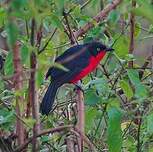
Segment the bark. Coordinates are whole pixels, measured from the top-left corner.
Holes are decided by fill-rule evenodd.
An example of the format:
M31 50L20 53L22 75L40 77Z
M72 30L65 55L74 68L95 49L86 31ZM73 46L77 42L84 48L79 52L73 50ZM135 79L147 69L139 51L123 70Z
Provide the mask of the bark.
M134 13L131 12L130 17L130 41L129 50L129 54L133 54L134 48L134 39L135 25L135 17ZM133 61L129 61L128 66L130 67L128 68L133 68ZM134 0L132 0L132 7L134 8L136 5L136 1Z
M85 118L84 114L85 110L84 103L84 96L82 90L78 89L77 92L78 98L77 102L78 114L77 127L78 129L81 133L82 134L84 135L84 131L85 123L84 125ZM78 137L78 142L79 152L83 152L83 139L80 137Z
M31 73L29 83L29 102L28 100L29 104L33 107L32 108L32 116L35 121L35 123L33 127L33 137L32 141L33 139L32 150L33 152L38 151L39 144L38 141L37 137L36 137L40 130L39 121L39 106L37 93L36 82L36 74L37 64L37 60L36 55L34 51L33 50L30 56L30 61ZM31 45L34 46L35 38L35 31L36 25L34 24L36 24L34 19L32 19L31 34ZM27 107L27 108L31 108L31 107Z
M23 87L23 82L22 73L23 71L21 62L21 58L20 53L19 46L16 41L16 43L13 49L13 57L14 71L14 75L15 75L14 79L14 83L15 91L21 91ZM19 118L17 118L16 129L16 133L18 137L18 145L24 144L25 134L25 130L23 125ZM18 117L22 118L22 112L20 111L20 107L23 101L23 99L21 95L16 97L16 113L18 116Z
M95 26L94 23L96 21L98 23L102 21L106 18L110 11L111 11L117 7L122 1L123 0L115 0L113 1L104 8L99 14L94 17L93 18L91 22L89 22L84 26L80 29L74 33L74 35L76 39L86 33L87 31Z

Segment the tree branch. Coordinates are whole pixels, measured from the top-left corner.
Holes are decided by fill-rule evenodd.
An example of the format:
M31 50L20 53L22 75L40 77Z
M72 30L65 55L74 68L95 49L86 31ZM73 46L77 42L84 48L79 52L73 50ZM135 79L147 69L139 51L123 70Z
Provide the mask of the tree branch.
M135 16L133 12L131 12L130 17L130 41L129 50L129 54L133 54L134 48L134 39L135 25ZM131 68L133 68L133 61L129 61L128 66ZM132 0L132 7L134 8L136 5L136 1L134 0Z
M93 21L96 21L98 23L106 18L109 12L116 8L122 1L123 0L115 0L113 1L104 8L97 16L93 17L92 21L89 22L84 26L80 29L74 33L74 35L76 39L86 33L87 31L95 26Z

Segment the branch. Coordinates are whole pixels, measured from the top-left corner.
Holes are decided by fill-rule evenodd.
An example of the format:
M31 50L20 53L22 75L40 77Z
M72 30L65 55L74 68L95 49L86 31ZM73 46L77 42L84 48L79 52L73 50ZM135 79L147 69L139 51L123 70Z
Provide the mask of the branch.
M21 91L23 87L22 74L23 71L21 62L21 58L20 53L19 46L16 41L14 48L13 49L13 59L14 69L14 73L17 75L19 75L14 78L14 83L15 91ZM25 132L24 127L21 121L17 118L16 127L16 131L18 138L18 143L19 145L24 143L24 136L25 138L24 134ZM18 96L17 98L16 96L16 112L19 117L22 117L22 114L20 110L20 105L19 101L23 102L23 100L22 96Z
M37 64L37 60L36 55L34 51L32 51L30 57L30 68L32 69L29 82L29 93L28 98L29 96L29 101L27 102L31 103L32 107L32 115L33 117L36 121L33 127L33 145L32 147L33 151L37 151L38 149L38 142L36 136L39 132L40 128L39 127L39 107L37 94L36 81L36 74ZM31 32L31 46L34 46L35 44L35 28L36 26L35 19L32 19Z
M77 89L77 98L78 96L77 103L78 114L77 123L77 127L79 131L83 134L84 134L84 130L85 124L84 123L85 119L84 116L85 118L84 114L85 110L84 103L84 95L81 89ZM79 136L78 140L78 144L79 150L81 152L83 151L83 141Z
M110 11L111 11L117 7L122 1L123 0L115 0L113 1L104 8L97 16L93 17L92 21L89 22L84 26L80 29L74 33L74 35L76 39L86 33L87 31L95 26L94 23L96 21L98 23L106 18Z
M131 12L130 17L130 41L129 50L129 54L133 54L134 48L134 38L135 24L135 16L133 12ZM131 69L133 66L133 61L129 61L128 65ZM132 0L132 7L134 8L136 5L136 1L134 0Z
M64 130L69 129L73 127L72 125L68 125L66 126L61 126L56 128L52 128L47 130L42 131L38 134L35 136L37 138L50 133L60 132ZM34 136L31 137L27 140L29 141L24 142L26 143L20 146L22 147L18 147L14 152L20 152L25 149L28 145L30 143L31 143L34 137Z

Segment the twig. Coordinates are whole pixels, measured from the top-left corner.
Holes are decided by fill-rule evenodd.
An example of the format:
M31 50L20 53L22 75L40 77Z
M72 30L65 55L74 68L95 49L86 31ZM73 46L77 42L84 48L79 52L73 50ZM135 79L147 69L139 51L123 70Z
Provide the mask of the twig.
M92 21L87 23L87 24L80 29L74 33L76 39L86 33L87 31L95 26L94 23L96 21L98 23L106 18L109 12L116 8L122 1L123 0L115 0L113 1L104 8L97 16L93 17Z
M46 130L40 132L39 134L35 135L35 138L37 138L50 133L60 132L61 131L72 128L74 126L70 125L66 125L68 126L62 126L54 128L53 128ZM31 143L34 137L34 136L31 137L27 140L29 141L27 141L22 145L15 150L13 151L16 152L20 152L27 147L29 143Z
M38 151L38 142L36 137L37 133L38 135L40 130L39 125L39 109L37 93L36 84L36 79L35 81L36 73L37 61L35 52L33 50L30 56L30 66L32 70L33 68L33 71L31 71L29 83L29 102L31 103L32 107L32 115L33 117L36 121L33 127L33 140L32 151ZM35 19L32 19L31 34L31 45L34 46L35 44L35 28L36 26Z
M78 98L77 103L78 112L77 125L78 131L79 129L81 133L84 134L84 126L85 128L84 119L85 119L84 116L85 107L84 106L84 96L82 90L78 89L77 90L77 94ZM78 139L79 143L77 144L79 144L79 148L80 152L83 152L83 140L79 138Z
M138 116L140 116L138 124L137 138L137 152L141 152L141 147L140 136L141 126L142 120L141 116L142 118L142 113Z
M130 17L130 39L129 50L129 54L133 54L134 48L134 39L135 25L135 16L133 12L131 12ZM133 61L129 61L128 66L131 68L133 68ZM133 9L136 5L136 1L134 0L132 0L132 7Z
M22 73L23 70L22 69L21 58L19 48L19 44L18 46L17 41L13 49L13 61L15 74L19 75L17 76L19 77L15 77L14 82L14 86L16 91L20 91L23 88ZM24 143L25 135L24 137L25 130L23 125L21 121L17 118L16 127L16 133L18 137L18 143L19 145ZM19 101L23 102L23 98L21 96L17 96L19 97L16 97L16 112L18 116L22 118L22 114L20 110L20 105Z
M72 31L70 26L69 23L67 15L69 15L64 11L63 10L63 15L65 20L66 26L67 24L67 28L69 32L69 34L67 31L68 36L71 41L71 44L73 44L77 43L78 45L78 43L73 32Z
M81 132L80 129L79 129L75 127L74 130L72 129L69 131L80 137L88 146L89 147L90 147L91 152L96 152L96 148L94 146L90 141L84 134L84 133ZM81 152L83 152L82 150Z
M46 43L41 50L38 51L38 54L41 54L47 47L49 43L55 34L58 28L55 28L49 39L48 39Z

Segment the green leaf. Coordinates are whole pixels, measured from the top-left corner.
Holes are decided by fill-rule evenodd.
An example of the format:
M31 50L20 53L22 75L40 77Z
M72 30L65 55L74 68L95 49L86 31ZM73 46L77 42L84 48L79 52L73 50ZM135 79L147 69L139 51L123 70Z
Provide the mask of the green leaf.
M49 140L49 136L42 136L41 138L41 142L48 142Z
M91 80L90 83L90 85L94 85L96 89L99 93L102 93L106 95L107 97L108 93L109 95L110 89L108 85L108 82L103 78L96 78L95 80Z
M87 89L87 93L86 91L84 98L85 96L85 103L88 105L93 105L97 104L100 100L100 97L97 96L94 89L89 89L88 91Z
M12 7L15 8L16 12L17 11L21 8L19 7L23 7L27 2L27 0L12 0Z
M141 27L142 29L141 24L142 23L136 23L135 26L136 27L134 32L134 36L137 37L140 35L141 31Z
M136 90L135 94L137 98L142 99L143 99L147 97L148 93L147 90L143 84L139 84L141 85L137 85L136 88L135 86ZM142 101L143 101L144 100L142 100Z
M129 83L123 80L120 81L120 86L123 90L123 91L129 100L130 99L133 97L133 93L132 89L129 84Z
M27 64L28 65L30 57L30 53L27 46L23 45L21 48L21 52L22 64Z
M120 17L119 11L115 10L114 10L109 14L108 19L109 20L114 24L115 22L116 24L119 19Z
M130 80L134 86L135 86L141 83L139 78L139 74L137 70L133 69L127 69L127 73L130 79Z
M134 69L128 69L127 72L129 78L132 84L134 85L135 89L135 96L140 99L142 100L143 99L147 97L147 90L143 84L142 84L140 80L138 71Z
M59 18L60 17L52 13L51 15L51 19L52 25L59 28L60 29L64 28L63 27L63 26Z
M13 111L9 111L4 108L2 109L0 109L0 124L1 128L3 128L5 130L10 130L12 126L15 122L15 116Z
M13 56L12 51L10 51L7 56L5 61L4 68L5 75L12 75L14 72L13 60Z
M117 35L114 36L114 40L118 39L114 45L114 49L115 49L117 55L122 58L125 58L128 53L129 39L129 38L123 35L121 36L117 34Z
M57 7L58 13L61 14L63 13L64 6L65 0L55 0L55 3Z
M139 7L132 9L132 12L136 13L135 14L135 15L144 17L148 20L153 24L153 16L152 18L153 10L153 6L151 5L150 5L149 1L144 1L140 0L142 1L138 0Z
M40 68L37 72L37 82L36 80L37 83L38 88L42 83L43 82L44 74Z
M4 8L0 8L0 27L3 26L4 23L6 18L6 13Z
M147 116L147 131L150 135L153 134L153 113Z
M17 39L18 35L18 29L16 25L17 24L12 23L14 22L9 22L7 26L8 42L8 43L12 49L12 47L13 47Z
M113 107L112 108L108 110L108 130L107 128L108 135L108 140L107 138L108 142L107 140L108 144L109 152L121 152L122 142L121 124L121 113L117 108Z
M4 91L4 82L0 76L0 90Z
M88 132L88 129L90 132L90 128L91 130L94 125L94 124L93 120L94 122L96 115L97 117L97 110L96 109L92 107L88 107L88 108L85 112L85 119L86 117L85 122L86 125L85 126Z
M23 118L23 120L25 123L26 124L31 128L33 128L34 123L35 125L36 120L32 118Z

